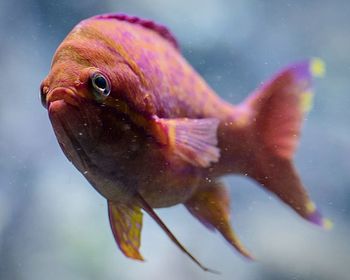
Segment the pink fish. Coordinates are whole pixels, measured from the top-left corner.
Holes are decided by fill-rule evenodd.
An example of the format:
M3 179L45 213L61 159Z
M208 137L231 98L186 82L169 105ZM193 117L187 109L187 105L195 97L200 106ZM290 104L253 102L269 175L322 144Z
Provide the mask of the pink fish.
M57 49L53 59L50 72L41 85L42 104L47 108L52 125L60 146L67 157L101 195L107 199L110 223L116 242L123 253L128 257L140 260L144 259L139 252L142 223L142 209L156 221L181 250L205 270L209 270L186 250L156 214L153 208L168 207L183 203L191 214L210 229L219 231L225 239L243 255L252 259L251 255L240 243L231 226L230 219L230 196L220 177L230 174L244 174L252 178L261 186L274 194L306 220L326 228L331 226L330 221L323 218L309 197L293 164L293 157L299 138L302 121L311 104L313 76L322 76L324 69L323 62L319 59L307 60L287 67L261 86L239 105L232 105L222 100L182 56L175 38L166 28L148 20L117 14L104 14L81 21L68 35Z

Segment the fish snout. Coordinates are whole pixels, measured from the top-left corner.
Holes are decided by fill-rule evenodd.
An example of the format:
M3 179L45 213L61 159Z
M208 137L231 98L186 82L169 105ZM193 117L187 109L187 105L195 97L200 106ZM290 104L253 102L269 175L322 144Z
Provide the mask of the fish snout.
M74 88L66 87L57 87L49 91L45 94L44 92L42 93L41 98L43 105L45 108L49 108L51 103L55 102L56 101L64 101L69 104L77 107L79 104L76 91Z

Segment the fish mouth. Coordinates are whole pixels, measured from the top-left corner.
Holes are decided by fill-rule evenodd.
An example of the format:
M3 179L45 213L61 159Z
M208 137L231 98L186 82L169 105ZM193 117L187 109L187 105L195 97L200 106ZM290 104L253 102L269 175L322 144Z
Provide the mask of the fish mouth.
M93 165L87 153L85 152L84 147L79 138L79 135L78 131L83 131L80 124L80 112L78 106L74 105L77 103L72 104L68 102L66 98L62 99L58 98L56 95L53 99L48 102L48 107L49 117L53 128L59 143L63 151L68 158L76 165L79 170L87 170ZM84 134L82 132L79 133Z
M49 92L46 97L46 107L50 109L50 106L54 103L58 101L63 101L68 104L77 107L79 106L79 101L77 97L77 92L74 88L68 87L56 87Z

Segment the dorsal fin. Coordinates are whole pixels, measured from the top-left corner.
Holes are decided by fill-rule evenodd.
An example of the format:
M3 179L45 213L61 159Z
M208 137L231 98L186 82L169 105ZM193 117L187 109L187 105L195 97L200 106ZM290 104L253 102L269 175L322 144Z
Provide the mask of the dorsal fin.
M125 21L131 23L140 25L148 29L151 29L162 37L169 41L175 48L179 50L179 46L176 39L175 38L169 30L168 28L162 25L158 24L151 20L143 19L140 18L135 16L131 16L124 14L106 13L108 14L103 14L92 17L95 19L116 19L121 21Z

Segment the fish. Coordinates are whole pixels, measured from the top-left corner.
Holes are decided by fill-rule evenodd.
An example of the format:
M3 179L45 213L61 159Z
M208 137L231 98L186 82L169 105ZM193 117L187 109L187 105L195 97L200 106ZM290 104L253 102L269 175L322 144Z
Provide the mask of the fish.
M299 142L303 121L312 106L314 78L321 77L325 74L325 64L320 58L313 58L291 64L263 83L244 100L236 105L230 104L221 98L183 57L178 43L168 28L153 21L123 14L101 14L84 20L77 24L58 47L53 57L49 74L42 82L40 88L41 102L46 109L56 137L61 148L68 159L96 190L106 199L110 225L116 243L125 256L140 261L145 260L140 252L143 212L147 213L164 231L177 246L205 271L215 272L198 261L180 242L153 209L183 204L190 213L209 230L219 232L228 243L247 259L254 259L253 255L245 248L234 231L231 220L229 190L222 180L222 176L235 174L249 177L264 189L273 194L307 221L326 229L331 228L332 222L322 216L304 186L293 162L294 155Z

